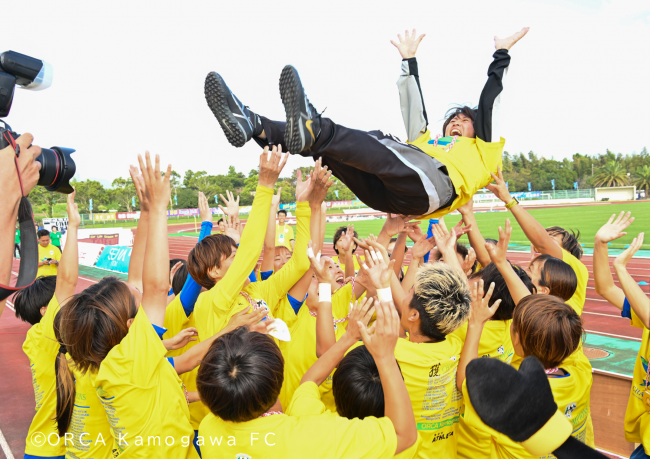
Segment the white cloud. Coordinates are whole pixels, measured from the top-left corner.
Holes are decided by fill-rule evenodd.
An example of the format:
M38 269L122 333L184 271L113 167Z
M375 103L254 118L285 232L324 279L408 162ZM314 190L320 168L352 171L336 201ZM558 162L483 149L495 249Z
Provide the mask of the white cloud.
M17 132L32 132L41 146L61 145L77 148L76 159L80 176L110 179L128 174L128 163L135 163L135 155L147 149L159 155L181 173L188 169L225 173L231 164L245 173L258 165L259 149L253 141L241 149L231 148L206 105L203 94L203 81L209 70L219 71L242 101L261 114L281 120L284 115L277 87L281 68L290 62L299 70L308 95L316 107L338 123L364 130L380 129L404 136L395 83L401 66L399 55L389 42L398 33L414 27L427 34L418 54L423 90L432 131L439 131L445 110L453 103L476 104L491 60L492 36L510 34L524 26L531 26L530 34L511 51L513 57L504 106L503 131L509 153L534 151L547 157L568 158L574 153L595 154L609 149L627 154L650 145L648 137L650 92L647 82L650 71L650 29L646 5L635 1L605 1L597 2L548 0L446 3L425 1L395 2L381 0L370 3L335 0L312 6L298 1L258 2L65 2L37 1L28 8L16 3L5 5L4 16L17 19L3 22L0 46L47 60L55 67L54 85L45 92L17 91L8 121ZM287 169L309 164L310 160L293 156Z

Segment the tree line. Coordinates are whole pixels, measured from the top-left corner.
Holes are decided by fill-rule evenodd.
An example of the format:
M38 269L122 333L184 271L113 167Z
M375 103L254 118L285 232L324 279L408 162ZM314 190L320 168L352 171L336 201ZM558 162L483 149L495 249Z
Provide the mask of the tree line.
M650 155L645 147L639 154L624 155L620 153L616 154L608 150L603 154L590 156L577 153L570 159L566 158L561 161L540 157L532 151L527 154L510 155L507 151L503 155L503 172L511 191L528 191L529 181L533 191L552 190L551 180L555 180L555 190L573 189L576 181L580 189L604 186L636 185L637 189L645 190L646 199L650 188ZM172 199L169 208L198 208L198 191L204 192L208 198L211 206L216 207L215 196L223 194L228 190L240 195L240 205L245 206L252 204L258 180L258 171L254 168L246 174L230 166L227 174L211 175L206 171L196 171L188 170L182 175L175 171L171 172ZM112 183L110 188L105 188L100 182L93 180L73 181L80 213L90 213L90 199L93 199L93 212L128 211L140 210L137 199L133 207L133 198L136 194L131 178L117 177ZM55 205L66 201L64 195L47 192L43 187L36 187L29 196L35 211L51 216ZM295 187L298 171L307 172L309 167L294 169L291 176L283 179L276 184L276 192L281 188L281 203L295 203ZM357 199L342 182L336 181L326 196L327 201L342 201Z

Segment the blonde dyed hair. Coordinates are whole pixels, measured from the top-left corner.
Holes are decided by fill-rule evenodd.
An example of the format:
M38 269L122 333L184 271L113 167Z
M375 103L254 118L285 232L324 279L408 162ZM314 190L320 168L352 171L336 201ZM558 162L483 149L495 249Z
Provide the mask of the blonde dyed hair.
M459 273L443 263L436 263L426 265L419 269L415 281L415 289L411 307L419 307L420 313L426 316L421 318L423 333L427 334L427 328L432 328L435 335L436 330L446 336L458 329L469 317L471 309L471 303L469 289Z

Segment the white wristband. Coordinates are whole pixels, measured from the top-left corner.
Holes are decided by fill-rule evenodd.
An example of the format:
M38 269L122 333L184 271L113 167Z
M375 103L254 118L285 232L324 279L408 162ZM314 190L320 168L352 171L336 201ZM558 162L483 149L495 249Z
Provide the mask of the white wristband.
M390 287L382 289L377 289L377 295L380 302L390 302L393 300L392 295L392 291Z
M308 247L307 250L307 255L309 259L314 258L314 252L312 247Z
M327 283L320 283L319 286L319 302L330 302L331 304L331 296L332 298L331 289L331 284Z

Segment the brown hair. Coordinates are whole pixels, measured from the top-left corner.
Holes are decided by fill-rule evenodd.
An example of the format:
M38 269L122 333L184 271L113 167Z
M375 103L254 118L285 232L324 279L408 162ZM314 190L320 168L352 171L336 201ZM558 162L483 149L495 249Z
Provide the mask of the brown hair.
M584 331L582 319L573 308L566 304L559 298L549 295L534 294L526 297L520 301L514 311L512 327L514 332L518 333L520 342L525 356L535 356L543 364L544 368L549 369L557 367L568 357L578 349Z
M214 234L206 237L196 245L188 255L187 266L189 273L196 282L203 287L209 290L215 285L215 281L209 277L208 273L213 267L220 268L222 261L228 258L232 254L233 248L237 246L234 240L230 237L223 234Z
M457 106L459 107L454 107L448 110L445 114L446 119L443 125L442 132L443 137L446 131L447 127L454 118L458 116L463 115L470 119L474 122L477 114L477 109L474 109L468 106Z
M573 255L575 258L580 259L583 255L583 250L581 245L579 241L580 235L579 231L576 232L572 230L568 231L561 227L553 226L545 229L550 236L561 235L562 237L562 248Z
M333 237L333 248L337 255L340 255L336 246L338 241L344 235L342 234L347 232L347 227L345 226L340 226L336 231ZM354 247L353 253L358 248L357 244L353 239L352 243L352 247ZM353 233L353 237L358 239L358 234L356 230Z
M283 382L284 360L279 348L269 336L249 331L248 327L240 327L224 335L213 342L200 365L196 382L201 401L208 407L213 414L226 421L237 422L245 422L255 419L272 407L278 399Z
M109 276L70 298L57 314L54 324L55 336L61 347L55 363L57 402L56 422L58 431L61 436L67 431L71 419L75 395L75 386L65 353L69 354L76 370L83 374L89 371L97 372L101 364L113 347L120 343L128 332L127 320L136 317L137 307L134 297L125 283L116 277Z
M560 298L566 302L575 294L577 287L577 276L571 266L565 262L549 255L540 255L533 259L530 264L542 263L540 274L539 284L543 287L549 288L549 294Z

